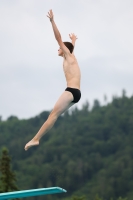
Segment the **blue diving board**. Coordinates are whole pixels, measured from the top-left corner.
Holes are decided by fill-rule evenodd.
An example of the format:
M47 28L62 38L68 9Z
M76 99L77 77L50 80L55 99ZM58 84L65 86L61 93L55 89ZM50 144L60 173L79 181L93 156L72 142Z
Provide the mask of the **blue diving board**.
M0 200L10 199L15 198L21 198L35 196L45 195L52 194L67 192L66 190L59 187L49 187L51 188L47 188L33 189L29 190L17 191L12 192L0 193Z

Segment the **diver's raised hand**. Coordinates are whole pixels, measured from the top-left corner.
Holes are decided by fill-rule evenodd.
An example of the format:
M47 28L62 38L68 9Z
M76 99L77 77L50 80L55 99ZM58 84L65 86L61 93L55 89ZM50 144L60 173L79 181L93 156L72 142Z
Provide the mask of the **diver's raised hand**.
M49 11L47 17L49 18L51 22L54 20L54 17L52 9L50 10Z
M69 34L69 36L72 41L76 41L76 39L78 39L76 35L74 33L70 33L72 34Z

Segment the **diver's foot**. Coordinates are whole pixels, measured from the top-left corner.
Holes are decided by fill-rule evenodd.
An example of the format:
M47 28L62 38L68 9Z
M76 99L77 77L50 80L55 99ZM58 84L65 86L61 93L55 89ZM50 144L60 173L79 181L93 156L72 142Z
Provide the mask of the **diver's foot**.
M32 139L31 141L30 141L26 144L24 149L27 151L30 147L39 145L39 141L37 140Z

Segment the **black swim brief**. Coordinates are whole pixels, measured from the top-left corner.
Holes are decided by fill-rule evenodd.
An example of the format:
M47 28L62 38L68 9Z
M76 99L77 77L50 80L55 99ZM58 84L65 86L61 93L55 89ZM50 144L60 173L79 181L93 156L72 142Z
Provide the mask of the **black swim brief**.
M67 87L65 90L66 91L67 91L71 92L74 98L75 99L71 102L77 103L80 99L81 97L81 93L79 89Z

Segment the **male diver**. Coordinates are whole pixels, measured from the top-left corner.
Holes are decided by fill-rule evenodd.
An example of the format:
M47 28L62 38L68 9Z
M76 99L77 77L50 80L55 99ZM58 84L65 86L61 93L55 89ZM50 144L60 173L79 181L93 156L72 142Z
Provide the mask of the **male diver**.
M55 37L59 45L58 55L62 57L63 57L63 68L67 84L67 88L65 90L59 98L54 107L48 118L34 137L34 138L25 145L25 150L27 150L31 147L37 145L39 145L39 142L42 136L51 129L58 118L59 116L80 100L81 96L80 87L80 83L81 75L77 60L76 59L73 52L75 44L75 42L77 38L74 34L69 34L70 40L71 38L71 43L69 42L63 42L61 36L61 35L56 25L54 20L54 16L52 11L51 9L48 13L47 17L50 19Z

